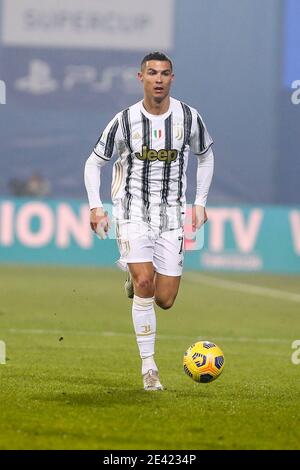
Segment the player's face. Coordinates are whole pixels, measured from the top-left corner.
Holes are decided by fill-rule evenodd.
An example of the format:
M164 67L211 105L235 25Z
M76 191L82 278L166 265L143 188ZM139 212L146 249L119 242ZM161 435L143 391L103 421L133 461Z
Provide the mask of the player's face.
M163 61L151 60L146 62L141 72L139 72L138 76L144 87L144 93L146 97L153 98L155 101L160 102L169 95L171 84L174 77L170 65L169 61Z

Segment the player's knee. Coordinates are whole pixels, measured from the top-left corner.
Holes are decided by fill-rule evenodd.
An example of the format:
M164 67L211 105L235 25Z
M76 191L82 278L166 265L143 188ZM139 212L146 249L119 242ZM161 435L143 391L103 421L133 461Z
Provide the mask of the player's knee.
M165 298L163 299L159 298L155 298L155 301L157 305L161 308L165 310L169 309L173 306L175 299L176 298L168 297L170 298Z
M135 281L134 283L136 288L139 290L147 290L147 291L151 290L152 287L153 289L153 279L152 279L148 277L138 277Z

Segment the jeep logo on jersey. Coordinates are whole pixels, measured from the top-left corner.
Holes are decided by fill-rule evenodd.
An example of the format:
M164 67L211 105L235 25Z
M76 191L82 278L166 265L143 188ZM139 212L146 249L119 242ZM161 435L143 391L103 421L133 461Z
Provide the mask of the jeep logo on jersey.
M135 155L139 160L146 161L144 160L155 161L157 160L169 163L176 160L178 155L178 151L175 149L166 150L164 149L157 151L153 149L148 149L147 145L143 145L142 148L142 153L138 152L135 152Z

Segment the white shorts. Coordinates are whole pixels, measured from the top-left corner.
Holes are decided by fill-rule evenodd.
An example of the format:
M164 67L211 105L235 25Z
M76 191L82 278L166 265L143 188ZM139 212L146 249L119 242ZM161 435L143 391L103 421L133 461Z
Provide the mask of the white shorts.
M127 270L127 263L131 263L152 262L156 272L170 276L181 276L183 267L184 251L184 235L183 228L167 231L162 233L150 227L147 223L143 222L120 221L116 223L116 237L121 257L117 263L122 270Z

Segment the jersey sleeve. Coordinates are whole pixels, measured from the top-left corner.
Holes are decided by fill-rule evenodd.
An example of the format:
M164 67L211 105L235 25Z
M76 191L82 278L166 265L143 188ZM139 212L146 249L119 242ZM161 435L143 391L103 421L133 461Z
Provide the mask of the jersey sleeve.
M112 156L116 151L119 145L119 142L122 136L121 133L118 113L109 123L101 134L95 146L93 151L95 155L104 160L110 160Z
M199 155L203 154L210 148L213 143L213 141L200 114L196 110L192 115L192 125L191 132L190 141L189 145L191 150L194 154Z

